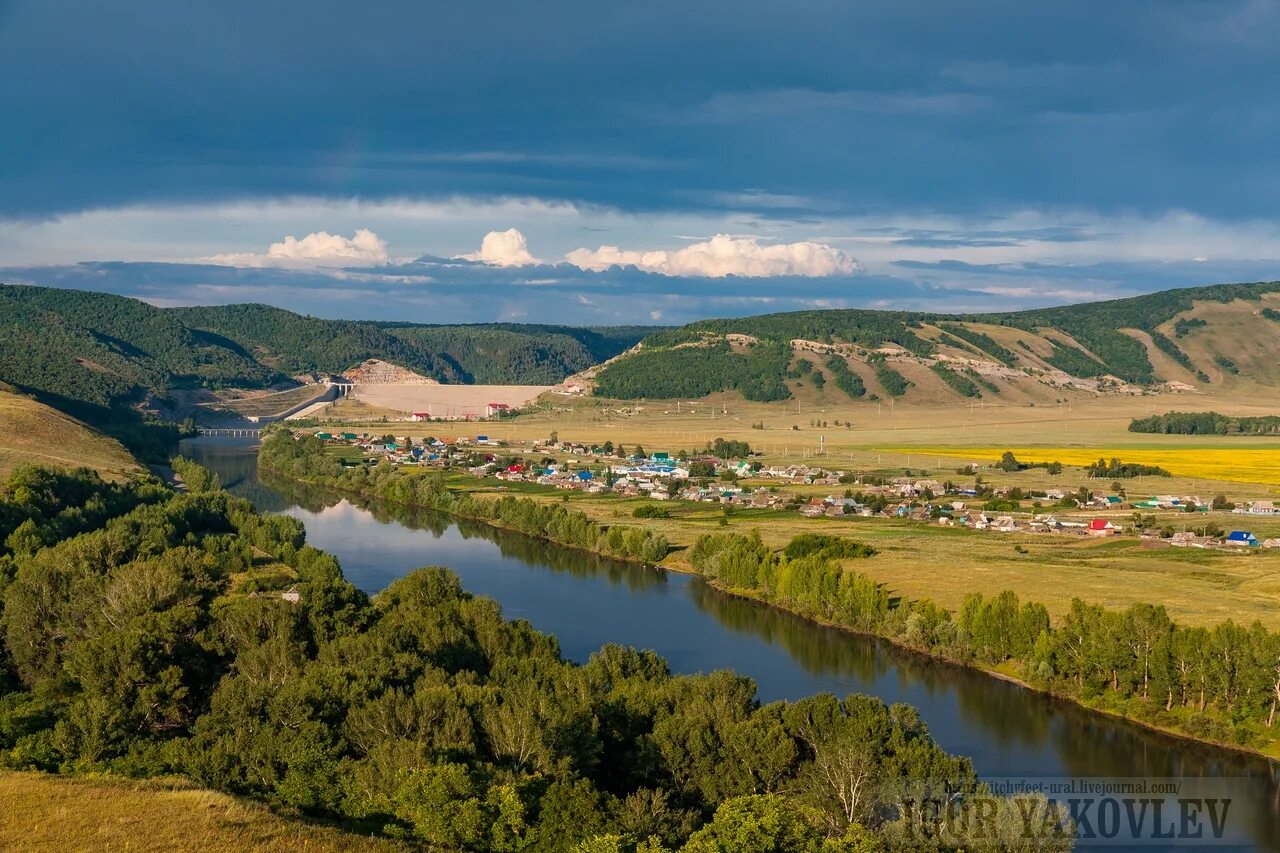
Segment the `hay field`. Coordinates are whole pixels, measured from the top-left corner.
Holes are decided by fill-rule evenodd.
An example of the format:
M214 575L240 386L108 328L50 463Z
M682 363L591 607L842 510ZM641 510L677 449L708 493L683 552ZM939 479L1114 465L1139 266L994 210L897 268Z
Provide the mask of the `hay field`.
M198 788L181 781L135 781L73 778L9 771L0 774L0 849L7 851L151 851L201 851L205 853L238 853L245 850L290 853L294 851L396 851L409 849L391 841L369 838L326 826L274 814L263 805Z
M418 411L430 412L433 417L483 417L486 404L493 402L504 403L514 408L524 406L549 390L550 386L494 385L389 384L356 385L351 394L351 399L374 410L406 414Z

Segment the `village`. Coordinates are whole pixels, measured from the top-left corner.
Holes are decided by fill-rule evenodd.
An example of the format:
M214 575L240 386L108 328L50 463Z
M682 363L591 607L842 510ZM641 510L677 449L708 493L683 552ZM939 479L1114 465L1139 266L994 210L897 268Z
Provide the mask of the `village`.
M767 464L754 457L744 443L718 441L702 453L648 451L637 445L630 450L612 443L586 444L552 438L518 446L485 435L419 438L366 433L318 431L312 434L342 456L345 465L380 464L444 470L508 484L530 484L592 495L720 504L728 513L739 509L796 512L805 517L854 517L894 519L1000 534L1054 534L1079 537L1138 536L1152 546L1232 550L1280 547L1280 538L1259 538L1242 523L1224 527L1204 517L1210 514L1280 518L1280 508L1271 500L1255 499L1238 506L1193 495L1158 494L1142 498L1131 498L1117 481L1110 491L1048 487L1040 489L985 485L977 465L964 471L975 479L972 487L924 476L888 476L829 469L807 463Z

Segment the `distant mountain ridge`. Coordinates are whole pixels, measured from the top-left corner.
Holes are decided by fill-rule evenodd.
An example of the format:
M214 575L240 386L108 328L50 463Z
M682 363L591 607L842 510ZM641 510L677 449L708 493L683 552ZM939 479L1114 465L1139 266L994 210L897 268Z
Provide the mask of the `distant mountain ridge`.
M903 398L926 403L1003 395L1008 400L1048 401L1065 392L1134 392L1158 386L1186 389L1280 384L1280 281L1180 289L1125 299L1008 313L956 314L848 309L809 311L699 321L679 328L597 327L499 323L454 326L319 319L260 304L163 309L126 297L62 289L0 285L0 381L93 424L108 423L140 404L168 416L220 389L286 387L297 377L339 373L369 359L381 359L444 383L549 385L577 375L600 396L625 399L694 398L732 390L751 400L778 400L800 395L826 400Z
M653 333L637 347L591 374L597 395L623 399L695 397L735 390L751 401L785 400L802 391L830 396L832 383L850 398L902 397L934 401L1008 393L1033 400L1050 398L1055 390L1135 392L1155 386L1191 389L1248 382L1280 385L1280 281L1187 288L1116 300L1006 313L955 314L847 309L808 311L702 321Z

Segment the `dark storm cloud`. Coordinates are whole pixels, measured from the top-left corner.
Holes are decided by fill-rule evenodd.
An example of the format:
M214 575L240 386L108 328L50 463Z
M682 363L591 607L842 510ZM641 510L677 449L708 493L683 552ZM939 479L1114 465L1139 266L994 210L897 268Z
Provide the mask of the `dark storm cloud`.
M1280 24L1275 4L1245 0L1100 4L873 0L869 2L728 0L608 4L577 2L389 3L355 6L338 0L115 4L29 0L0 4L0 103L8 128L0 140L0 207L9 214L32 214L142 201L296 194L374 197L425 194L524 194L579 199L635 210L676 207L716 196L752 210L744 187L802 200L824 211L927 208L957 211L1044 204L1146 210L1184 208L1215 216L1270 215L1280 179L1271 145L1280 125L1274 82L1280 75L1280 55L1272 49Z

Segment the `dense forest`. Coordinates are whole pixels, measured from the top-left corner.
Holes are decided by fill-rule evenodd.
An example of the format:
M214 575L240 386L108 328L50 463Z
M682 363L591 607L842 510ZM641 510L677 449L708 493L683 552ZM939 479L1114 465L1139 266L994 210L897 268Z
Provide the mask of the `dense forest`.
M452 361L440 353L427 350L399 338L374 323L319 319L260 304L233 305L171 309L176 318L190 327L219 335L234 342L245 351L284 374L339 373L367 359L377 358L391 362L443 382L462 382L461 372Z
M1128 428L1130 432L1143 433L1192 435L1280 435L1280 416L1230 416L1211 411L1207 412L1175 412L1132 419Z
M776 552L764 545L757 534L720 533L703 536L689 552L691 565L715 582L809 617L892 638L903 645L950 659L989 667L1012 662L1030 684L1139 720L1220 742L1258 745L1273 737L1280 709L1280 634L1257 623L1247 627L1228 621L1209 629L1175 625L1162 606L1141 604L1117 611L1075 600L1064 618L1053 624L1044 606L1033 602L1022 603L1009 590L994 597L968 595L960 612L952 612L928 600L891 600L882 585L841 563L840 558L866 558L868 551L844 540Z
M461 373L465 382L479 384L555 384L567 377L607 360L628 349L652 331L653 327L628 326L583 328L524 324L485 324L450 326L396 325L382 324L392 335L428 351L445 353Z
M260 799L277 807L436 849L471 851L766 853L785 850L833 853L920 847L920 837L898 812L903 780L921 780L915 793L958 798L982 793L968 761L940 751L914 709L856 695L759 704L753 682L729 672L675 677L653 653L606 645L581 666L562 659L555 639L503 618L494 601L470 596L445 568L419 568L371 599L346 582L335 559L305 544L302 523L287 516L261 516L191 464L179 464L190 491L178 494L152 480L110 485L90 473L20 469L0 489L0 766L74 774L182 775L211 788ZM794 563L856 554L848 542L796 542ZM1027 849L1015 811L1004 814L989 849ZM1040 849L1067 849L1069 840L1049 840ZM965 839L953 838L930 849L951 849Z
M749 400L765 402L790 398L791 394L784 381L791 353L790 346L784 342L757 343L737 352L726 341L718 340L704 344L693 344L670 348L646 348L638 353L613 363L598 375L596 389L598 395L623 399L698 397L725 390L736 390Z
M389 361L444 382L474 384L555 384L570 375L619 354L638 342L653 327L606 327L584 328L519 324L432 325L326 320L305 316L264 305L235 305L176 309L187 324L226 336L288 373L337 373L371 357Z
M110 408L137 401L147 392L163 397L174 390L198 388L262 388L303 373L339 373L371 357L386 360L444 382L488 382L512 384L551 384L630 348L650 327L579 328L504 324L465 326L432 326L327 320L303 316L261 304L161 309L131 298L63 289L0 285L0 379L55 405L71 403Z

